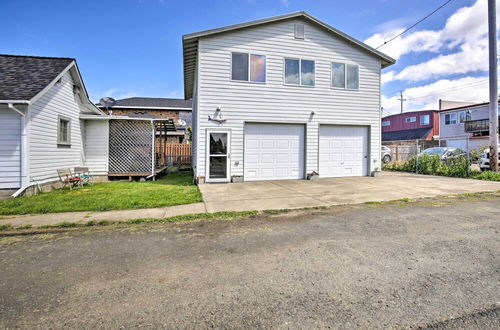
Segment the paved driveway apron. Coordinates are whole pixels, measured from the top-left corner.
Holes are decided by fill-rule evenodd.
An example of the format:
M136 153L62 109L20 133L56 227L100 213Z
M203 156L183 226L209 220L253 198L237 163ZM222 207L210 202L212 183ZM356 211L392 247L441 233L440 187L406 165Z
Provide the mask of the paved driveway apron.
M406 173L385 173L380 177L358 177L328 178L309 181L305 180L292 180L262 181L227 184L206 184L200 185L207 212L279 209L311 207L363 203L369 201L385 201L406 198L422 198L453 194L500 190L500 182L490 182L486 181L410 174Z

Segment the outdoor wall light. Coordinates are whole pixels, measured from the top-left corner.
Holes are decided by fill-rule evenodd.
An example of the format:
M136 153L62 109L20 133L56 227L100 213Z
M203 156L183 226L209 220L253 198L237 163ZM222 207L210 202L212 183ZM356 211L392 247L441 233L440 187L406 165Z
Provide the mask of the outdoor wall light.
M215 121L219 123L222 123L226 121L226 119L223 119L221 115L222 108L221 106L217 106L213 117L209 115L208 118L208 120L213 121Z

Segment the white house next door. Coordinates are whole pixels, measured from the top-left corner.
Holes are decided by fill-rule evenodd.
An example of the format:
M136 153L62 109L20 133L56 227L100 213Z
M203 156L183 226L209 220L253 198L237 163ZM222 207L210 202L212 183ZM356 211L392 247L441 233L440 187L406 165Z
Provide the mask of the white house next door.
M364 126L360 126L320 125L319 150L319 173L320 177L368 176L368 127Z
M208 170L206 182L229 182L230 178L230 131L209 131L207 133L207 170Z
M301 124L261 124L247 123L245 127L244 151L244 180L249 181L256 180L304 179L304 135L305 127Z

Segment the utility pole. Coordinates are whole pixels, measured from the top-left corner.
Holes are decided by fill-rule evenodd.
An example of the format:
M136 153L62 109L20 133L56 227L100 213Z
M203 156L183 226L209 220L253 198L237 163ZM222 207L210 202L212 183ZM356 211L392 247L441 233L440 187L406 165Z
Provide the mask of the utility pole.
M403 102L407 100L403 98L403 90L400 90L400 98L397 100L400 100L401 104L401 113L403 113Z
M489 120L490 151L490 166L491 170L496 172L499 168L498 163L499 154L498 153L498 120L499 122L498 113L498 96L497 73L497 47L496 24L496 0L488 0L488 21L489 43Z

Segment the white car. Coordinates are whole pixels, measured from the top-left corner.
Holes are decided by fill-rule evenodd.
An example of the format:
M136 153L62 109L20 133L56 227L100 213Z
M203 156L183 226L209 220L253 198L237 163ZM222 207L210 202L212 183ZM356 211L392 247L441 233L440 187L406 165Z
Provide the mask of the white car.
M486 149L482 154L480 159L479 160L479 166L481 170L481 171L490 170L490 156L489 149ZM500 151L499 153L499 160L500 158Z

